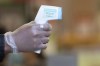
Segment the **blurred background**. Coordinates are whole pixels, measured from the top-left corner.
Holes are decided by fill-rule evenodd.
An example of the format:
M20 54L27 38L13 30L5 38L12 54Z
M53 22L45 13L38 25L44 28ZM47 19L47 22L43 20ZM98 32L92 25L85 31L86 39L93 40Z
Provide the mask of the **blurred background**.
M100 0L0 0L0 34L3 34L8 31L12 31L24 24L34 20L35 17L40 6L42 5L46 5L59 6L63 8L63 19L60 21L49 21L49 23L53 26L52 33L51 38L50 36L50 41L48 44L48 48L45 50L39 55L35 54L34 52L32 53L19 53L18 55L10 54L6 56L4 61L0 64L0 66L100 66Z

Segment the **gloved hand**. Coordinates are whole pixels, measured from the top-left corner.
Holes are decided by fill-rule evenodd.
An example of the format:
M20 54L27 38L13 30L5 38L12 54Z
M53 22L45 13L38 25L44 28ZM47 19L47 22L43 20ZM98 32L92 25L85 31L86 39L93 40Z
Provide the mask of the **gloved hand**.
M39 49L43 49L47 47L46 43L48 43L51 30L51 28L50 24L47 23L43 25L43 28L41 28L39 24L34 24L36 23L32 21L32 22L25 24L20 27L14 31L12 32L12 36L18 49L18 51L23 52L32 52ZM6 45L5 48L8 49L6 47L9 47Z

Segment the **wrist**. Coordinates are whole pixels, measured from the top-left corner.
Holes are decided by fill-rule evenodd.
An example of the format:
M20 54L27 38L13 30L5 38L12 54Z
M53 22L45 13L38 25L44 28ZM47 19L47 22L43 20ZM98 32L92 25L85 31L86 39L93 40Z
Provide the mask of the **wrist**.
M14 40L12 36L12 32L9 32L5 33L5 48L4 48L6 53L13 52L14 53L18 52L17 47Z
M5 44L5 45L4 49L5 53L10 53L11 51L11 47L7 44L6 40L4 44Z

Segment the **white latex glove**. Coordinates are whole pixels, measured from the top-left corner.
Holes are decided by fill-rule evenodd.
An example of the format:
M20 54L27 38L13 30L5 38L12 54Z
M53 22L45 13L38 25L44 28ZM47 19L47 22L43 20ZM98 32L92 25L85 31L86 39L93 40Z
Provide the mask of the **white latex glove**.
M12 36L14 39L14 40L19 52L33 52L40 49L45 49L47 47L46 43L48 43L51 30L51 28L50 24L47 23L43 25L45 27L42 28L41 29L39 24L35 24L32 20L32 22L25 24L20 27L14 31L13 30ZM9 48L6 43L5 47L6 51L8 47Z

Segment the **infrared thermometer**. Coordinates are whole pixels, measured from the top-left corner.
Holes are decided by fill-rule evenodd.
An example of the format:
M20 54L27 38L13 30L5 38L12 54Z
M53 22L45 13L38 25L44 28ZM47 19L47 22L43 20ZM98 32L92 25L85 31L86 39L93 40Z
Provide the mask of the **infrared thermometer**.
M62 8L61 7L53 6L45 5L41 5L41 7L40 7L38 12L36 16L34 22L35 20L36 24L40 24L40 27L43 28L43 24L47 23L49 20L61 20L62 18ZM41 51L41 49L36 51L34 52L39 54Z

